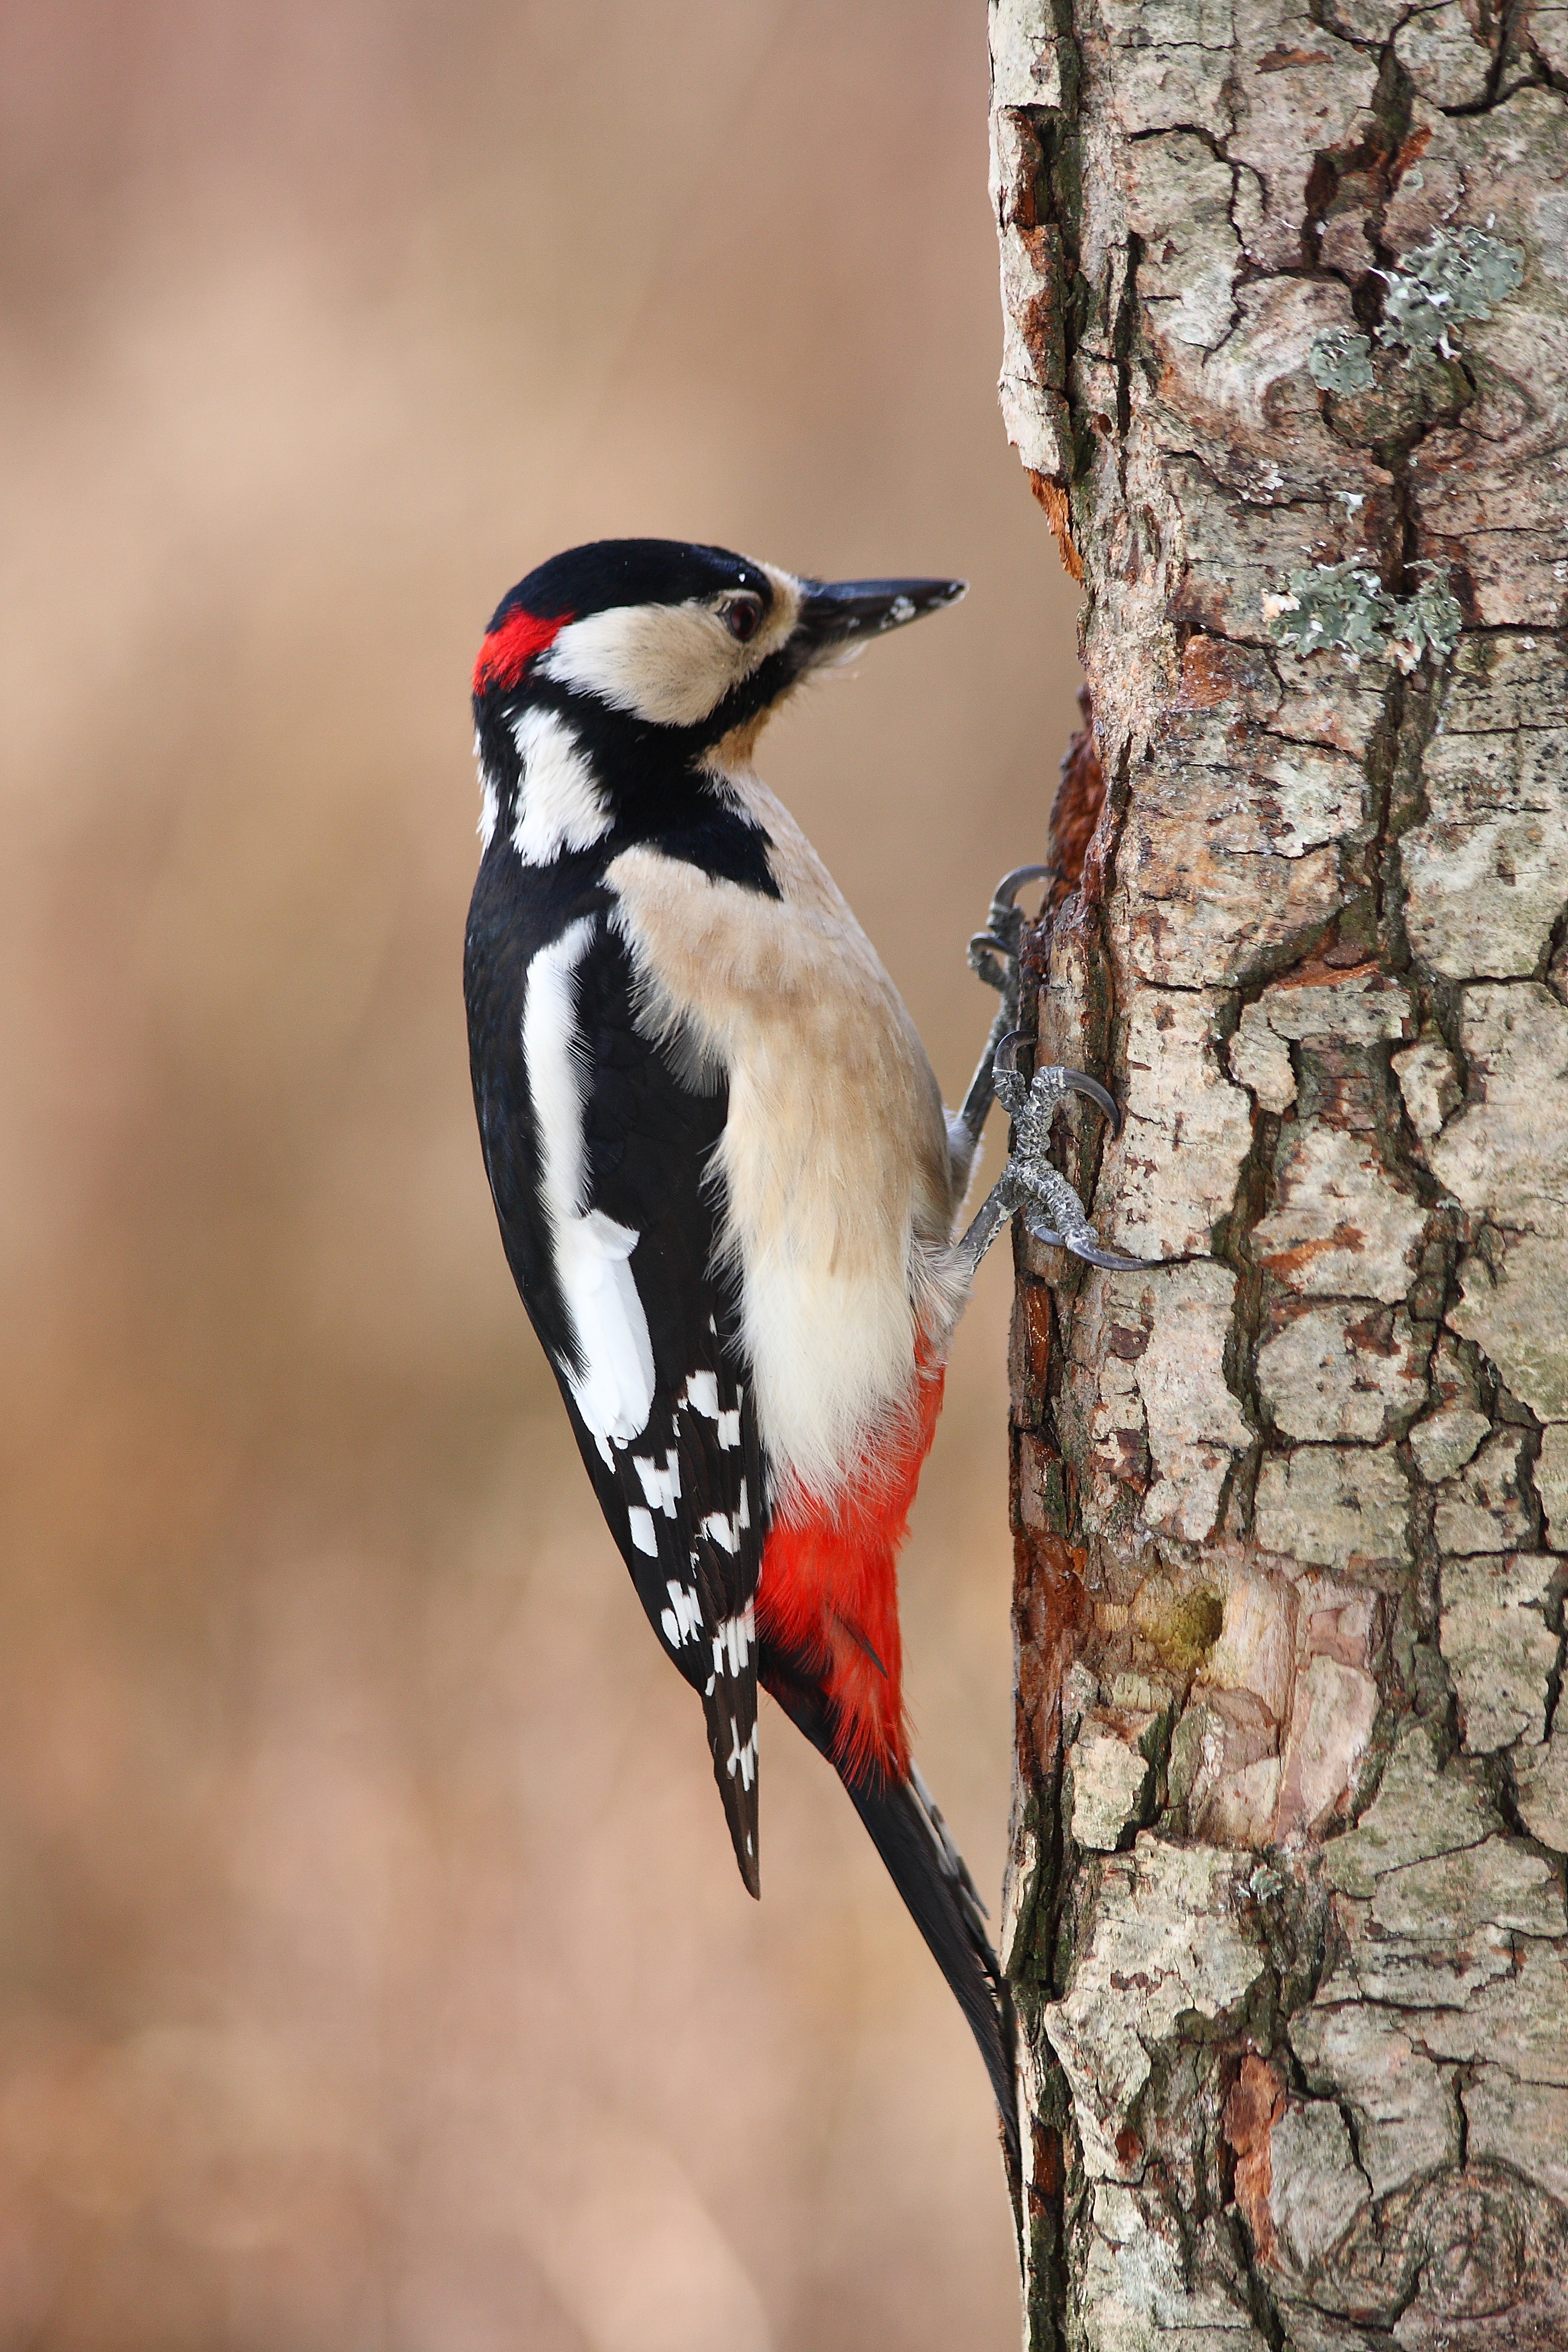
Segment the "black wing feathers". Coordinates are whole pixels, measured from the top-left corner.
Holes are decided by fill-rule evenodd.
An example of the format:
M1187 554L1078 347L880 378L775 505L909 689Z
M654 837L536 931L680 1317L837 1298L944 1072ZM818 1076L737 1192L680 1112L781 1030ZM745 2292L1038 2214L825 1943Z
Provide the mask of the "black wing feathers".
M713 1768L743 1881L758 1892L755 1591L764 1526L755 1416L742 1370L732 1297L714 1265L721 1204L712 1159L728 1111L723 1088L702 1088L637 1029L634 979L624 946L608 929L580 970L578 1005L588 1076L584 1124L593 1205L640 1235L629 1263L652 1339L656 1390L647 1430L627 1444L612 1444L608 1465L595 1447L590 1467L646 1611L672 1660L702 1696Z
M485 922L482 881L470 923L469 1019L479 1124L505 1245L523 1300L556 1370L579 1448L643 1606L669 1657L702 1696L714 1770L743 1880L757 1893L756 1647L752 1608L766 1516L755 1420L729 1287L713 1265L721 1204L711 1160L727 1116L727 1097L656 1048L637 1027L635 982L625 946L606 919L610 893L589 889L532 888L513 866L496 876L506 920ZM569 1306L553 1274L551 1231L539 1197L540 1153L521 1037L529 960L580 915L604 909L575 969L574 1060L579 1076L586 1198L581 1202L638 1235L628 1265L651 1342L655 1385L646 1426L630 1439L605 1438L586 1425L570 1383L579 1349Z

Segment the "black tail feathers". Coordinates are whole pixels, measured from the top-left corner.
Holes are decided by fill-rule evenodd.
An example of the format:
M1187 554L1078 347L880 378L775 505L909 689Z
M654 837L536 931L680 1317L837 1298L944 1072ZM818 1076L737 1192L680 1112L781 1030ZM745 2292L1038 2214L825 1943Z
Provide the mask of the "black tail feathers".
M1019 2158L1012 2007L1005 1982L985 1931L984 1911L973 1884L917 1769L902 1783L875 1780L859 1788L847 1781L847 1791L900 1893L970 2025L984 2062L999 2109L1011 2171L1016 2175Z
M1020 2160L1014 2060L1015 2023L1009 1990L985 1931L984 1905L919 1772L912 1769L909 1780L900 1782L873 1776L858 1785L843 1775L846 1788L908 1908L974 2033L994 2093L1005 2137L1009 2181L1016 2199ZM763 1650L761 1679L805 1738L830 1761L834 1744L828 1709L816 1678L779 1654Z

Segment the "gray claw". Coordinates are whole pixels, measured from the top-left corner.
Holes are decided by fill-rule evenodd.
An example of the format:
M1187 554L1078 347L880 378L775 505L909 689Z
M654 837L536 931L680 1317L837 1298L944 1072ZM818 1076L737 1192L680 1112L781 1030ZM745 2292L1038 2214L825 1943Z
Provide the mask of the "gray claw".
M994 1061L996 1094L1016 1118L1048 1129L1055 1109L1066 1094L1076 1093L1094 1101L1111 1122L1113 1135L1120 1136L1124 1123L1123 1114L1114 1097L1100 1082L1085 1073L1065 1066L1050 1065L1037 1068L1032 1080L1026 1081L1016 1070L1016 1052L1023 1036L1015 1030L1002 1039L997 1047Z
M1096 1103L1110 1121L1113 1135L1119 1137L1123 1128L1124 1119L1121 1108L1109 1090L1089 1075L1074 1069L1063 1067L1058 1071L1061 1082L1068 1091L1083 1096Z
M1161 1263L1161 1261L1122 1255L1087 1245L1078 1240L1068 1240L1064 1244L1072 1254L1100 1268L1113 1271L1134 1271L1146 1270Z
M1007 942L990 931L981 931L973 936L968 944L967 955L971 968L984 983L1006 995L1012 976L1006 968L1015 954Z
M1016 903L1017 891L1031 882L1044 878L1053 870L1047 865L1029 865L1012 870L995 887L984 929L971 940L968 951L971 967L984 982L1006 995L1016 985L1016 968L1026 918Z
M993 902L994 908L1013 909L1017 890L1031 882L1046 878L1053 870L1048 865L1037 864L1021 866L1012 871L997 885Z

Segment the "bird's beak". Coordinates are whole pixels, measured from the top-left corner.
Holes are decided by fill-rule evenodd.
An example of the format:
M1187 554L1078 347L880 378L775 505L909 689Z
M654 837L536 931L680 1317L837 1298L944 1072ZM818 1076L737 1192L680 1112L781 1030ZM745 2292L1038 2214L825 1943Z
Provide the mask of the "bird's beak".
M833 583L806 582L796 634L810 658L829 656L956 603L967 591L967 583L960 581L916 579L847 582Z

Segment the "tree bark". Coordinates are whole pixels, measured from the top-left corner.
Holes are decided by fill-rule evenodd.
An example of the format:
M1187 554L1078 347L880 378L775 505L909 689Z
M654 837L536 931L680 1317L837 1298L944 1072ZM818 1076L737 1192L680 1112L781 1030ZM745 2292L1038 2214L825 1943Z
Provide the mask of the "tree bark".
M1081 637L1095 719L1058 809L1058 883L1026 959L1041 1055L1104 1075L1129 1110L1120 1141L1081 1105L1060 1122L1064 1158L1110 1246L1168 1261L1149 1274L1105 1276L1019 1237L1013 1370L1017 1668L1016 1796L1003 1941L1019 2010L1028 2344L1130 2352L1555 2349L1568 2344L1568 1708L1560 1715L1568 1495L1568 9L1455 0L992 0L994 188L1003 252L1005 419L1085 598Z

